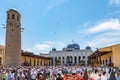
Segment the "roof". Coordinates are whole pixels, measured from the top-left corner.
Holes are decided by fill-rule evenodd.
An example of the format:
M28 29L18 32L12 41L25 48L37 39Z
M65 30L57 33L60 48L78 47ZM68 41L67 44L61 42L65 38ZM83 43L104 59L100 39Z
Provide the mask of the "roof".
M113 45L108 46L101 48L98 49L110 48L111 47L120 45L120 44L115 44Z
M79 44L75 43L71 43L73 44L69 44L68 43L67 48L74 48L76 50L80 50L80 48Z
M29 56L39 58L46 58L50 59L50 57L46 57L35 54L33 52L29 52L25 51L27 52L22 51L21 55L24 56Z
M20 13L15 9L10 9L6 12L11 12L11 11L16 13L20 15Z
M90 54L90 58L95 58L109 53L113 51L100 51L96 50L91 56Z

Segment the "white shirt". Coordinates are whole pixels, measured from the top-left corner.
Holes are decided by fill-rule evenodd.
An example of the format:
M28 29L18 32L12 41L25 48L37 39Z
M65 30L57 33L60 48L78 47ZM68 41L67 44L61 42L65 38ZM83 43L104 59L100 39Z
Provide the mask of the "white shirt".
M37 74L36 71L32 71L34 72L31 72L31 79L36 79Z

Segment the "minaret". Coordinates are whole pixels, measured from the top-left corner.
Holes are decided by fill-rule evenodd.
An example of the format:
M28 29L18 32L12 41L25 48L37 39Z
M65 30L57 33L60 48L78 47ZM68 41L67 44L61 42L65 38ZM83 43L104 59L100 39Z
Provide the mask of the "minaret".
M7 11L6 27L6 38L5 53L5 62L6 66L20 66L21 64L21 25L20 20L21 16L18 11L14 10L15 9L11 9Z

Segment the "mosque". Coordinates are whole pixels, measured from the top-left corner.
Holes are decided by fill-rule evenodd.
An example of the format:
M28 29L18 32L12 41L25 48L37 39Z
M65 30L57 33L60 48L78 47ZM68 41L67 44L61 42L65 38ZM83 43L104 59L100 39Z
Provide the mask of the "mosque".
M89 59L89 57L93 52L90 46L88 46L84 49L80 49L80 48L79 44L73 42L73 43L67 45L67 47L62 49L63 50L58 50L55 48L52 49L49 53L49 57L51 57L52 58L51 63L51 65L57 66L58 65L69 65L67 66L74 65L89 65L90 64Z
M120 62L119 64L120 58L120 44L110 45L112 46L107 46L103 48L99 48L99 49L93 52L93 51L90 46L88 46L84 49L80 49L80 45L74 42L70 44L66 45L68 46L62 49L63 50L58 50L55 48L54 48L49 52L47 56L44 54L46 56L41 55L37 55L33 53L29 52L25 52L21 50L21 28L22 30L21 25L21 16L19 12L13 9L11 9L7 11L6 28L6 35L5 46L1 45L0 46L0 65L7 66L20 66L22 65L27 66L25 65L34 66L38 66L51 65L55 66L60 65L69 65L67 66L74 65L92 65L94 66L107 65L108 63L113 66L120 67Z

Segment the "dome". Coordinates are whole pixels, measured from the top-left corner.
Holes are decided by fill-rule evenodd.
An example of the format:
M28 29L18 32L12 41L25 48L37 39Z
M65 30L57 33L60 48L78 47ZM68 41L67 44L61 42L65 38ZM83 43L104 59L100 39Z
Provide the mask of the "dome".
M52 51L56 51L56 50L55 46L53 49L52 47Z
M63 52L65 49L66 48L63 48Z
M87 46L86 49L91 49L91 47L89 46Z
M67 48L74 48L76 50L80 50L80 46L76 43L71 43L73 44L68 44Z

